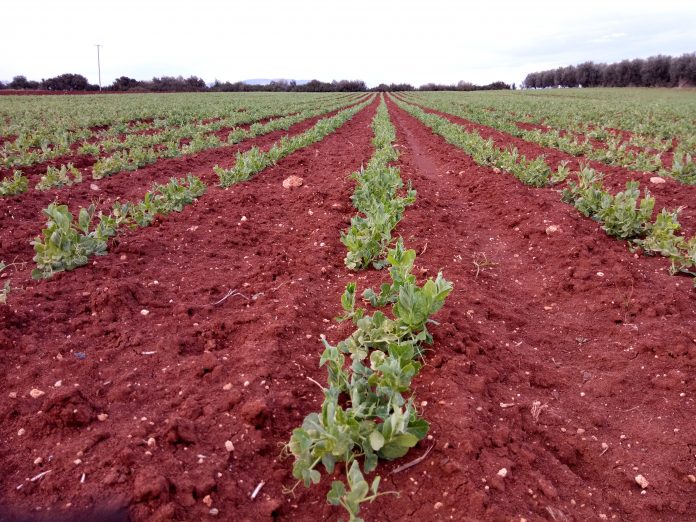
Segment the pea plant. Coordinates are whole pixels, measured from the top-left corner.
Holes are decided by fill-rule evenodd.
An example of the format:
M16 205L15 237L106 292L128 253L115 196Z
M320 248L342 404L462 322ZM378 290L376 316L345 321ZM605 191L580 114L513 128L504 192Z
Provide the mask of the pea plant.
M372 123L375 151L368 165L352 175L357 184L351 199L358 213L351 220L351 225L348 230L341 233L341 240L348 250L345 260L346 266L353 270L363 269L371 264L378 269L385 266L384 256L392 240L392 232L402 218L405 208L415 202L416 192L409 184L403 197L398 194L404 187L398 168L388 165L398 158L398 153L392 145L396 138L395 130L390 121L386 105L382 99Z
M633 240L633 243L641 248L647 255L662 255L671 261L670 272L673 275L681 272L696 276L692 268L696 263L696 236L689 239L676 234L681 228L678 218L681 208L671 211L663 208L656 218L655 222L650 225L646 238ZM696 277L693 284L696 286Z
M577 175L577 182L568 181L566 188L562 190L562 200L575 206L581 213L602 223L602 227L608 234L618 238L631 240L631 245L639 246L647 255L662 255L671 261L670 272L673 275L680 272L695 275L691 268L696 264L696 236L689 239L676 234L681 228L678 218L681 208L675 210L661 209L654 222L650 221L655 203L654 199L646 189L644 198L640 199L639 182L627 181L625 190L614 195L603 189L602 174L588 167L584 167Z
M393 320L379 309L370 315L356 304L356 283L349 283L341 299L344 314L339 320L351 320L356 328L351 335L334 346L325 339L320 365L327 368L328 386L323 388L324 400L320 412L307 415L300 428L294 430L285 450L294 456L293 476L308 487L321 481L321 466L330 475L338 463L343 463L347 472L347 483L335 480L326 498L330 504L343 506L348 512L351 521L357 521L361 503L371 502L381 494L378 490L380 481L379 474L369 483L364 477L376 469L379 459L392 460L402 457L428 434L429 425L418 413L413 395L410 391L411 383L420 370L425 345L433 342L426 325L433 322L431 316L441 309L453 287L440 273L419 287L410 271L416 256L415 250L403 250L403 242L399 239L395 248L389 251L387 258L396 263L390 272L391 284L383 285L379 293L369 289L364 294L369 297L377 296L375 304L390 303Z
M562 182L570 174L566 163L559 164L555 171L548 166L542 156L529 160L515 148L498 148L491 139L486 140L475 131L469 132L462 126L451 122L445 118L435 114L428 113L418 106L403 101L397 98L393 98L395 103L425 124L451 144L461 149L473 159L479 165L497 168L512 174L525 184L537 187L548 186Z
M46 228L42 230L42 235L37 237L32 243L35 251L34 260L37 266L32 272L32 278L37 279L48 278L59 272L73 269L87 264L89 257L93 255L104 255L106 251L106 242L104 238L98 237L95 230L90 228L95 211L95 205L80 210L76 221L67 206L51 203L43 212L48 218Z
M654 206L655 200L646 189L644 198L640 199L639 183L635 181L627 181L625 190L613 195L603 188L602 175L590 168L584 167L578 174L578 183L569 181L566 188L562 191L562 200L573 205L585 215L602 223L602 228L610 235L623 239L639 238L645 235L650 227L650 220Z
M0 304L6 304L11 289L10 280L4 282L3 286L0 290ZM0 262L0 274L6 269L8 265L1 261Z
M90 256L106 254L108 238L115 236L122 225L132 226L149 226L157 215L165 215L172 212L181 212L183 208L205 193L207 186L198 178L191 175L180 179L173 178L166 184L154 184L152 190L146 193L143 200L137 203L115 203L110 214L95 214L95 205L80 210L76 221L66 205L51 204L43 212L49 218L45 230L31 243L34 247L36 268L32 272L32 278L37 279L51 278L55 273L71 270L86 264ZM93 225L94 218L98 219L98 223Z
M665 177L671 177L684 184L696 184L696 163L692 159L693 144L689 140L692 130L680 136L680 141L674 152L674 161L671 168L665 167L661 154L672 148L672 139L665 140L660 137L634 134L627 138L609 132L606 128L589 126L575 111L579 107L534 107L535 111L544 112L544 118L531 116L532 121L559 125L561 129L545 126L544 130L536 129L528 130L517 124L518 120L523 119L528 107L520 114L502 109L498 101L494 105L498 108L477 106L469 100L467 104L456 101L456 95L444 93L410 94L408 100L494 128L529 142L546 147L552 147L573 155L615 166L619 166L638 171L655 173ZM671 120L667 127L675 126L664 130L667 136L678 131L678 126ZM592 137L603 142L602 146L595 145L588 137ZM646 126L638 126L635 130L645 130Z
M656 200L646 191L641 199L638 181L628 181L624 190L612 196L604 187L602 173L583 165L577 175L577 179L568 181L561 193L562 201L572 204L584 215L601 223L604 231L615 237L632 241L631 245L639 245L646 254L661 254L671 259L671 273L683 272L691 274L690 268L696 265L696 237L688 240L675 234L680 228L677 217L679 211L661 210L654 223L650 221ZM398 98L393 98L398 105L424 123L452 144L462 149L479 164L494 166L510 172L527 184L541 186L557 183L567 178L569 174L568 164L559 164L556 172L545 171L538 158L530 162L522 158L514 148L501 152L491 140L484 140L476 133L468 133L459 125L454 124L439 116L427 113L417 105L409 104ZM681 173L685 182L693 168L690 157L675 155L673 171ZM627 151L633 154L636 162L644 161L645 170L656 170L649 165L658 162L652 155ZM617 138L608 138L607 151L624 151L628 147Z
M67 165L63 165L59 168L51 166L48 167L46 172L41 178L39 182L36 186L36 189L44 191L54 188L73 185L73 184L82 182L82 175L80 171L74 167L72 163L68 163Z
M311 129L295 136L283 138L277 142L267 151L263 151L255 147L243 153L237 153L235 164L231 169L221 168L218 164L213 167L214 172L219 176L221 187L227 187L239 182L248 180L254 175L294 152L319 141L334 132L372 101L372 98L354 107L346 109L331 117L319 120Z
M12 196L20 194L27 191L28 187L28 179L18 170L14 172L12 177L6 177L0 181L0 196Z

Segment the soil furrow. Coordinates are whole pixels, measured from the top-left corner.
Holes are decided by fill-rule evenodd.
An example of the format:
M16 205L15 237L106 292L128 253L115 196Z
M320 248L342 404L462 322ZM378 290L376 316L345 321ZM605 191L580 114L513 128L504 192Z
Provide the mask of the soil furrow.
M688 520L695 505L689 494L688 474L694 472L687 446L696 436L696 430L689 420L696 412L692 396L696 385L689 376L696 365L694 298L687 279L669 277L658 259L636 259L622 244L598 232L596 225L560 202L553 191L527 188L515 180L480 166L390 102L390 108L401 150L401 176L412 180L419 197L398 227L408 246L422 252L416 263L426 274L440 268L455 287L432 329L436 340L415 389L430 425L435 448L425 462L393 479L403 498L385 497L365 510L367 519L395 520L405 496L422 505L418 515L428 520L459 518L462 503L471 519L547 519L551 508L579 521L597 517L601 513L624 520ZM643 496L633 477L642 473L652 484ZM433 486L418 489L420 481Z
M596 170L605 174L604 185L612 194L624 189L627 181L635 180L640 182L642 190L647 188L656 199L654 216L663 208L672 209L683 207L679 220L685 234L690 237L696 233L696 207L688 204L696 198L696 186L685 185L669 178L662 178L664 183L656 184L650 183L650 178L657 176L653 173L647 173L628 170L624 167L612 166L566 153L556 149L544 147L524 140L484 125L480 125L460 117L433 109L423 105L417 105L425 111L443 117L452 122L463 126L467 132L476 132L486 139L492 139L498 147L506 147L513 146L529 159L544 155L545 161L552 169L556 169L560 162L567 161L572 170L576 171L583 164L587 164Z
M340 295L350 275L343 266L344 249L338 235L350 219L351 173L372 156L370 124L377 101L321 142L297 152L250 180L225 190L213 185L204 197L177 216L125 235L107 256L96 259L92 266L61 274L17 292L9 307L0 308L6 328L0 335L0 343L8 356L2 360L1 394L18 394L0 405L0 470L5 478L0 495L5 505L32 509L32 517L49 509L65 513L99 508L129 514L136 520L193 519L208 515L207 494L222 517L232 520L315 519L338 515L323 499L329 484L310 492L298 487L295 497L283 495L283 488L292 485L291 460L280 461L279 450L306 413L317 408L321 391L305 377L321 379L319 334L342 335L331 319L340 311ZM287 191L280 183L290 174L305 178L303 187ZM262 480L266 483L254 502L248 496ZM51 473L33 482L23 480L50 468ZM34 400L28 394L33 387L46 394ZM31 446L17 446L19 436L32 439ZM221 301L231 288L240 292ZM227 452L225 441L233 442L234 450ZM42 464L32 464L41 455Z
M0 212L0 230L4 231L0 237L0 260L26 262L25 270L18 270L20 277L29 276L33 254L32 239L39 235L46 219L41 211L54 201L69 205L74 214L82 207L95 203L99 210L108 211L116 200L127 201L139 201L154 182L163 183L174 177L181 177L191 173L198 176L211 186L220 182L211 167L217 164L226 169L234 165L237 152L244 152L255 146L267 150L282 136L299 134L314 126L318 120L335 115L337 111L307 119L289 128L246 140L235 145L207 150L196 154L169 159L161 159L153 164L134 171L127 171L99 180L85 179L82 183L52 191L36 191L28 198L23 195L3 198L4 205Z

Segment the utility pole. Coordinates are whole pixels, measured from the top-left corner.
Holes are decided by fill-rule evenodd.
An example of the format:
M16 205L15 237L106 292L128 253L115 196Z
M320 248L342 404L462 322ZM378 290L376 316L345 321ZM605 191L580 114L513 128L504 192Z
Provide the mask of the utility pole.
M100 50L101 44L95 44L97 48L98 64L99 85L99 89L101 92L102 88L101 80L100 61Z

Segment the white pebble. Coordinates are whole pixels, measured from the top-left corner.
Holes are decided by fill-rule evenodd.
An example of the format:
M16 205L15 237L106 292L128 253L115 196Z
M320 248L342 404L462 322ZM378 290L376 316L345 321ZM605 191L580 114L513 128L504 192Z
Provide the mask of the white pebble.
M145 309L142 309L140 312L141 315L146 316L150 313L149 310Z
M44 395L46 393L36 388L34 388L30 390L29 394L31 397L35 399L40 397Z
M507 477L508 471L506 468L502 468L498 471L497 475L503 478Z
M643 489L646 489L649 485L649 483L646 478L639 474L635 478L636 483Z
M232 442L233 441L227 440L225 443L225 448L227 452L231 452L234 451L234 446Z

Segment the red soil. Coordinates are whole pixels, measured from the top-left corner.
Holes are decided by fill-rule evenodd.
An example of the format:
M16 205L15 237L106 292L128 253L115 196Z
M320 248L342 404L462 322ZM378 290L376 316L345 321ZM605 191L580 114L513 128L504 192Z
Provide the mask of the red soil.
M219 510L219 520L338 520L344 513L324 503L330 480L308 491L299 485L294 497L282 494L292 484L291 461L279 459L280 448L308 412L318 410L322 393L307 377L324 382L326 372L318 367L321 333L334 343L347 335L351 326L331 321L340 311L340 295L347 281L358 280L361 289L385 280L384 272L348 273L338 232L350 222L353 183L348 176L370 158L372 105L324 141L294 154L249 181L224 190L216 186L182 213L120 236L110 253L87 266L40 283L28 281L26 269L12 275L17 289L2 313L0 384L0 456L2 521L30 513L33 520L59 520L64 517L123 520L209 520L210 506ZM696 510L694 448L696 444L694 296L689 279L667 276L663 259L636 257L547 189L529 189L512 178L475 165L472 160L390 103L399 146L402 177L412 180L419 196L396 231L417 251L419 280L441 270L456 286L432 328L435 342L415 386L417 401L431 425L430 436L402 460L380 465L384 491L399 490L401 497L384 496L362 510L366 520L590 520L691 520ZM390 471L432 447L425 461L393 476ZM280 184L289 174L304 177L305 186L288 192ZM188 170L206 175L219 156ZM643 495L633 478L640 473L651 483ZM231 288L242 292L215 305ZM47 393L35 400L28 393L33 387ZM249 495L262 480L264 485L255 501ZM34 482L24 480L52 470Z
M78 154L82 142L75 142L70 147L72 154L60 156L50 160L37 163L24 167L0 167L0 179L11 176L17 169L30 179L30 191L39 181L41 176L45 174L49 166L58 167L71 163L77 168L83 171L83 178L91 177L91 167L96 163L97 159L113 155L116 151L101 154L97 157L90 155ZM334 115L340 111L364 101L366 97L362 97L354 103L325 114L304 121L295 125L302 125L309 121L313 124L320 119ZM227 140L228 134L237 127L224 127L224 128L206 133L206 135L214 134L223 141ZM256 122L238 126L238 128L247 129L254 123L264 124L272 119L284 117L279 115L261 119ZM163 130L155 128L139 131L133 134L159 134ZM180 146L187 145L191 141L188 137L180 140ZM92 143L102 142L102 138L95 137L87 140ZM113 138L119 141L125 141L126 135L122 134ZM155 150L163 149L163 145L154 145ZM289 132L293 127L288 130L282 132Z
M684 206L679 218L684 234L690 237L696 234L696 205L689 204L696 200L696 186L685 185L669 178L664 178L665 184L652 184L649 179L657 175L652 173L633 171L622 167L610 166L594 160L589 161L582 156L575 156L553 148L544 147L500 131L488 126L478 124L466 119L419 105L426 112L439 115L454 123L461 125L469 132L476 132L486 139L492 139L498 147L514 146L524 155L530 159L543 155L547 164L555 170L561 161L567 161L572 172L579 169L582 164L587 164L596 170L605 174L604 185L610 192L615 193L624 189L627 181L634 180L640 182L641 190L648 189L656 199L654 216L664 207L671 210Z
M299 134L309 129L320 119L336 112L308 119L292 126L286 131L280 130L231 146L207 150L197 154L162 160L132 172L125 171L100 180L91 180L91 169L85 167L84 156L76 156L70 159L77 168L83 169L83 182L75 185L47 191L34 190L15 196L2 198L4 204L0 209L0 229L13 232L0 235L0 260L30 261L33 256L33 249L29 242L39 234L45 222L42 210L54 201L69 205L72 212L76 215L80 208L96 203L98 210L108 211L116 200L127 201L142 200L144 193L151 188L153 182L165 183L172 177L183 177L192 172L197 174L209 185L220 181L211 169L216 163L226 169L234 164L237 152L243 152L255 146L264 149L270 148L281 136ZM30 177L30 184L34 185L41 178L38 173ZM24 270L28 273L32 267L26 266ZM97 186L98 190L92 190L91 185Z

